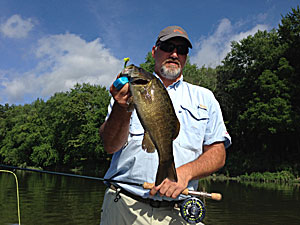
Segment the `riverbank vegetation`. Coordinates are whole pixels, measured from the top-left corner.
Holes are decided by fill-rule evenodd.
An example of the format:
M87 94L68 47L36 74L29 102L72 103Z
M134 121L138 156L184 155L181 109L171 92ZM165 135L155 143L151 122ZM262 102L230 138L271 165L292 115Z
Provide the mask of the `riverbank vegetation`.
M184 79L189 82L206 87L213 91L221 106L228 131L232 137L233 145L228 149L226 165L220 172L229 176L238 176L245 173L240 179L250 179L265 180L258 175L271 170L273 175L265 173L263 177L279 177L283 179L291 178L291 174L299 178L300 170L300 61L300 13L299 6L283 17L278 27L270 31L261 31L238 42L232 42L231 50L219 66L215 68L203 67L199 68L188 61L184 71ZM98 132L99 126L104 122L110 97L108 91L100 85L78 84L68 92L56 93L46 101L39 99L30 104L20 105L0 105L0 163L6 164L58 169L63 167L84 169L89 168L96 170L106 168L111 157L105 153ZM154 62L149 51L144 63L139 66L153 72ZM276 171L290 171L281 173Z
M243 181L249 181L268 182L283 183L287 183L292 182L290 183L299 182L298 178L297 180L294 174L288 171L281 171L279 172L272 172L274 173L268 172L261 173L257 172L254 172L248 175L249 174L242 175L237 178Z
M249 175L248 173L233 177L222 174L213 174L203 179L209 180L220 181L231 181L246 182L250 182L271 183L278 183L293 184L295 183L300 184L300 178L296 176L293 172L284 170L276 172L253 172Z

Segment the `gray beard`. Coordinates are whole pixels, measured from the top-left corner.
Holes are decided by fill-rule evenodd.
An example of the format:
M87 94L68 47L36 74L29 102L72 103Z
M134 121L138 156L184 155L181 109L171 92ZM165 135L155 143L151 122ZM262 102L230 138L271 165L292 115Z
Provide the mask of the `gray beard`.
M175 69L171 68L167 68L164 64L161 68L160 73L161 76L167 79L171 80L175 80L180 74L180 68Z

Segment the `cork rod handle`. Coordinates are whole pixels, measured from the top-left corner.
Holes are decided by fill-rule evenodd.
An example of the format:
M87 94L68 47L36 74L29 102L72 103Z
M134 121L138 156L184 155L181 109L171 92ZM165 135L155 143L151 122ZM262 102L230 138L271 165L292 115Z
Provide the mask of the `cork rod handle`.
M182 194L186 195L190 195L199 196L210 198L214 200L220 201L222 199L222 195L219 193L211 193L203 192L189 191L189 189L187 188L182 191ZM152 189L155 185L156 184L152 183L144 182L143 187L145 189Z

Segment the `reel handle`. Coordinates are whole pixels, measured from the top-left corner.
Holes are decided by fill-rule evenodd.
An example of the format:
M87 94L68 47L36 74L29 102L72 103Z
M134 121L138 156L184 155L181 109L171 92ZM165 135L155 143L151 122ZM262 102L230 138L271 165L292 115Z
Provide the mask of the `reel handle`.
M219 201L222 199L222 195L219 193L209 193L205 192L191 191L187 188L182 191L182 194L186 195L190 195L195 196L204 197ZM156 184L152 183L144 182L143 187L145 189L152 189L155 185Z

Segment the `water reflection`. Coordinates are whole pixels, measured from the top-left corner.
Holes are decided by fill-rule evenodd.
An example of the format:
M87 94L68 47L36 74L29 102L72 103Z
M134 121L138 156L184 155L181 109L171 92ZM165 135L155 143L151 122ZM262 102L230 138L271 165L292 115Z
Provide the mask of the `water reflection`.
M19 180L19 184L21 204L21 220L22 224L42 224L46 225L51 224L100 224L100 211L105 187L101 182L91 180L59 176L44 174L40 174L28 172L18 172L17 175ZM15 184L12 176L0 174L0 224L6 224L17 223L16 192Z
M21 209L21 223L27 225L35 224L48 225L52 224L75 225L95 225L100 223L100 213L105 187L102 182L98 181L79 178L59 176L55 175L18 171L17 174L19 180ZM299 198L300 194L299 185L291 185L260 183L241 183L230 181L223 182L201 181L200 183L201 189L210 192L220 192L223 196L223 200L219 202L207 199L205 200L207 212L204 221L206 225L253 225L257 224L262 225L294 225L299 224L300 216L299 211L300 207ZM18 224L16 198L16 189L13 175L0 173L0 224Z
M207 205L207 211L206 224L242 225L247 224L256 225L254 224L262 225L266 225L270 224L274 225L295 224L299 224L300 215L299 214L300 205L299 200L299 186L269 183L254 183L256 182L240 183L231 181L223 183L217 182L211 183L209 189L212 190L214 189L222 191L224 197L221 202L214 202L210 201Z

